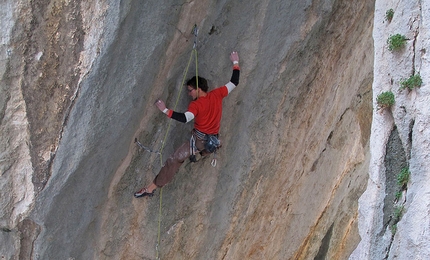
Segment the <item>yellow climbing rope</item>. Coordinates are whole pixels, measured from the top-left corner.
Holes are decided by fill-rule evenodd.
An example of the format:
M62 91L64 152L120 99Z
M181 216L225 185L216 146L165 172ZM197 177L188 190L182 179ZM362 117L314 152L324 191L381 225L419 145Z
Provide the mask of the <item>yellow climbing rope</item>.
M194 53L195 57L195 62L197 83L197 91L198 89L198 71L197 48L197 36L198 32L197 25L195 25L193 31L193 33L195 37L193 49L191 53L190 57L185 70L184 69L183 77L181 85L181 87L184 86L185 82L191 62ZM163 188L161 188L160 191L159 212L158 221L158 229L156 249L156 260L160 259L159 256L160 247L161 227L162 205L162 196ZM169 120L168 127L162 143L162 145L159 151L160 155L160 162L161 168L163 165L163 151L168 135L170 131L172 120ZM173 110L176 110L176 108L179 102L181 95L182 91L179 91Z

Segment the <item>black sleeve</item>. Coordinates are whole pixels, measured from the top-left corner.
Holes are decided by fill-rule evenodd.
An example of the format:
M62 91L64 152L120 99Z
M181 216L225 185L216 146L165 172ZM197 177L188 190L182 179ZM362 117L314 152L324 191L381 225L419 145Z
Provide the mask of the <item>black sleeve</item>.
M183 123L186 123L186 118L185 113L180 113L173 111L171 118Z
M231 81L236 87L239 84L240 70L236 69L234 69L232 75L230 82Z

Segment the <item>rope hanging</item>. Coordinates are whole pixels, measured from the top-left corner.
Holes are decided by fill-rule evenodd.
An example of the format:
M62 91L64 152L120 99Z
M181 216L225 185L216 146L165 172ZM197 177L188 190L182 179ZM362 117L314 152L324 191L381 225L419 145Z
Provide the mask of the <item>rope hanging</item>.
M191 53L190 57L185 70L184 71L181 86L185 85L185 82L192 59L194 53L195 59L196 75L197 81L196 79L197 91L198 89L198 71L197 48L197 42L198 28L195 24L193 30L194 40L193 49ZM162 205L162 200L163 186L160 190L159 212L158 221L158 229L156 249L156 259L159 260L160 243L161 231L161 227ZM169 120L168 127L160 149L158 153L160 154L160 164L163 168L163 151L168 135L170 131L172 120ZM179 91L173 110L176 110L182 91Z

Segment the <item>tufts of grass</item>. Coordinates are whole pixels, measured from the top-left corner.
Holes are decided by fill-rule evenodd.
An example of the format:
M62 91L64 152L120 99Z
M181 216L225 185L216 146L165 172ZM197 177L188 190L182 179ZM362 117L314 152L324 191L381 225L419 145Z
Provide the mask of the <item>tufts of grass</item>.
M391 226L391 231L393 235L397 232L397 224L395 224Z
M400 220L403 214L404 210L404 206L397 206L394 211L394 223L396 223L397 224Z
M402 191L397 191L395 195L395 198L397 202L402 196Z
M394 10L392 9L390 9L386 11L385 18L388 22L391 22L393 18L394 14Z
M404 35L399 34L395 34L390 36L387 41L388 45L388 49L391 51L394 51L402 49L405 46L407 39Z
M406 167L401 170L402 171L398 174L397 179L397 183L402 189L406 187L406 186L409 181L410 176L410 172L408 167Z
M421 74L416 74L409 77L409 78L400 82L401 87L399 88L402 90L407 88L407 89L411 90L413 89L421 86L423 82L422 83L422 79L420 75Z
M391 107L395 102L394 94L390 91L389 91L381 93L377 97L377 103L380 109Z

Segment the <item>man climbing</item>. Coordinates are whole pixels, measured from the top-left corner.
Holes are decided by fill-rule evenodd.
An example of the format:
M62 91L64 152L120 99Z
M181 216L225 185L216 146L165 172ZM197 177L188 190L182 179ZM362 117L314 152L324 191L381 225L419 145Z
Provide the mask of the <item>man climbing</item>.
M188 109L185 113L176 112L168 109L163 101L159 100L155 103L158 109L167 115L168 117L184 123L189 122L194 119L194 127L190 141L183 144L166 160L165 164L160 171L151 184L143 188L133 195L137 198L147 196L152 197L156 188L161 188L172 180L182 163L189 157L191 161L195 161L194 150L197 150L203 156L210 154L216 150L217 140L214 136L217 137L219 131L222 112L222 101L239 83L240 70L239 65L239 57L237 52L230 53L230 59L233 63L233 71L230 82L223 86L208 92L208 87L206 79L199 77L194 77L187 81L188 94L192 97L193 101L189 104ZM209 141L207 137L212 137Z

